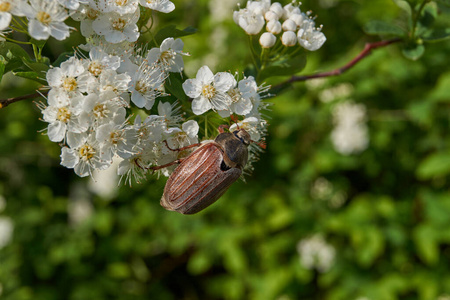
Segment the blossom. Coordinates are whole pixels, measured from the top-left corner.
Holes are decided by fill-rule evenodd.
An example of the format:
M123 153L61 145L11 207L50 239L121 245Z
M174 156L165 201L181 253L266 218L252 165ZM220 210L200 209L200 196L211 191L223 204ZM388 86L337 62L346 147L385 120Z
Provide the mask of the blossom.
M260 37L259 42L262 48L270 48L274 46L276 41L276 39L275 35L270 32L264 32Z
M184 66L182 55L188 55L182 52L184 44L181 39L175 39L170 37L165 39L161 44L160 48L151 48L147 56L148 64L156 63L158 67L164 70L171 72L180 72L183 70Z
M89 128L86 122L88 116L82 113L82 97L70 99L67 97L56 98L49 95L48 100L49 105L42 110L44 121L49 123L47 129L47 133L50 140L54 142L59 142L64 140L67 132L79 133L84 132Z
M368 128L365 121L366 117L366 111L364 105L360 104L355 104L348 101L339 104L334 107L333 115L336 126L331 133L331 139L336 150L340 153L346 155L353 154L361 152L367 148L369 143Z
M199 127L198 123L194 120L190 120L182 124L182 128L174 127L167 129L164 135L168 136L167 141L168 144L171 149L176 149L180 148L197 143L198 143L198 135Z
M173 11L175 8L175 6L171 1L167 0L139 0L139 2L142 6L150 8L150 9L165 13L169 13Z
M28 3L24 0L1 0L0 3L0 30L5 30L10 24L13 15L19 16L23 16L24 14L23 12L24 8L29 7Z
M96 131L96 139L100 144L101 154L101 158L108 161L112 161L114 155L116 154L123 158L127 158L134 154L133 147L137 142L137 138L136 129L132 126L127 125L125 122L121 124L117 124L111 121L98 127Z
M300 262L303 267L307 269L316 269L322 273L327 272L331 268L334 263L335 255L335 248L331 245L327 243L322 236L318 235L314 235L298 242L297 247L297 251L300 257Z
M63 147L61 154L61 165L62 165L68 168L73 168L75 172L78 176L83 177L91 175L93 170L98 169L102 170L108 168L110 164L110 162L102 160L100 157L101 151L98 143L93 135L89 135L85 132L80 138L82 142L76 148Z
M211 109L216 110L228 110L231 103L231 99L227 93L230 88L236 84L236 81L230 73L224 72L220 72L214 75L210 69L206 66L202 66L198 71L195 79L188 79L182 85L185 92L189 97L193 98L192 107L194 114L198 115L202 114Z
M140 66L138 70L133 75L128 85L128 89L131 93L131 100L137 107L142 108L144 107L149 110L151 109L157 97L163 94L159 90L160 86L164 83L165 79L168 76L162 70L154 65L148 65L145 60Z
M297 33L298 41L301 46L310 51L314 51L317 50L325 43L326 39L325 35L321 32L321 28L314 28L314 21L307 19Z
M107 69L116 70L120 67L120 59L118 56L110 55L103 50L99 47L92 47L89 53L89 59L83 60L83 65L85 69L95 76L99 76L103 70Z
M98 6L103 13L115 12L121 15L130 14L135 13L138 8L138 1L136 0L113 0L115 1L107 0L99 0L98 2Z
M63 40L70 35L69 31L71 28L64 23L68 16L66 10L57 1L49 0L30 0L31 6L23 7L22 11L29 20L28 25L28 31L31 36L32 37L38 40L45 40L52 36L58 40Z
M102 14L97 18L93 21L92 26L95 32L100 35L104 36L107 42L112 43L119 43L124 41L133 42L137 40L139 36L139 32L138 28L136 24L139 18L139 14L137 10L135 13L129 14L121 15L117 13L110 13Z

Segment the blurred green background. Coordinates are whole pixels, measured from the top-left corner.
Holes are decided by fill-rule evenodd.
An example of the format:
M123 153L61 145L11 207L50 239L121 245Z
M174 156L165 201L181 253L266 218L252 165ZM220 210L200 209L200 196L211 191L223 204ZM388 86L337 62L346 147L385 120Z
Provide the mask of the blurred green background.
M295 84L282 94L266 100L273 104L268 112L270 126L266 150L256 164L253 175L234 184L219 201L199 214L188 216L164 210L159 204L165 181L152 178L140 185L115 187L115 183L105 182L106 175L98 176L96 186L90 179L77 177L73 171L60 166L60 147L40 132L45 126L39 110L30 100L20 101L0 111L0 298L10 300L163 299L352 299L365 300L414 299L450 300L450 117L450 41L427 45L425 55L415 62L403 58L399 44L379 49L348 72L338 77ZM207 63L214 72L243 70L249 60L246 36L231 20L236 1L174 1L178 9L169 15L157 14L158 24L175 23L181 28L189 25L199 28L198 34L184 38L185 48L192 55L185 58L186 73L193 77L199 67ZM308 0L304 0L302 10L313 10L318 24L323 24L327 42L320 50L310 54L304 74L329 70L345 64L362 50L366 42L379 41L380 37L367 36L362 30L365 23L373 19L402 20L402 11L392 0ZM340 154L334 147L330 136L334 127L333 114L338 104L348 101L364 104L369 140L368 149L349 155ZM33 93L37 84L8 76L0 85L1 98ZM46 55L52 59L81 40L75 36L63 44L49 40ZM285 78L274 78L269 83L279 82Z

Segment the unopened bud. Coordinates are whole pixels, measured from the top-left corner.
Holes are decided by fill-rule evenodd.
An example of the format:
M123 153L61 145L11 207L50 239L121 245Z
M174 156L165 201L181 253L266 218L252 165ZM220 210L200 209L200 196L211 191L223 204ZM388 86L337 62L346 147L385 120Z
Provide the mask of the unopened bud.
M285 31L282 36L281 39L282 42L284 46L290 47L295 46L297 42L297 35L292 31Z
M274 45L276 41L276 36L269 32L266 32L262 34L259 40L260 43L263 48L270 48Z
M297 27L297 25L293 20L289 19L287 19L287 20L283 22L282 27L283 30L286 31L296 31Z
M266 30L271 33L277 35L275 34L279 34L282 30L282 26L280 22L276 20L272 20L272 21L267 22L266 26Z
M274 2L270 7L270 11L275 12L273 13L277 14L278 18L281 18L283 16L284 12L284 10L282 6L279 2Z
M289 18L289 19L294 21L297 26L301 26L305 18L305 15L301 14L292 14Z

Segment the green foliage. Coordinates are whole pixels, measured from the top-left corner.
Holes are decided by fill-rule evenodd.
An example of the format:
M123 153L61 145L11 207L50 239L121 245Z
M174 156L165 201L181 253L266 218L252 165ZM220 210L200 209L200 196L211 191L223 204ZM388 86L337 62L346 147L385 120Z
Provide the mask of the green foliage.
M60 147L38 132L45 127L38 109L25 99L0 110L0 202L4 200L7 206L0 205L0 218L10 218L14 225L13 240L0 250L0 298L8 300L161 299L316 299L426 300L445 299L450 295L450 174L449 102L450 88L450 42L427 43L426 36L448 36L444 24L442 11L438 6L436 19L429 23L436 7L427 4L418 25L433 24L431 31L417 28L417 39L406 47L409 60L404 57L405 47L398 43L377 50L344 74L323 80L294 84L282 94L266 100L273 104L266 113L271 118L266 150L256 164L254 173L243 182L236 182L219 201L198 215L186 216L164 210L159 204L165 181L153 179L133 187L121 186L116 195L104 198L90 190L88 180L76 177L73 172L60 166ZM348 62L363 49L365 43L379 39L366 36L360 31L364 23L372 34L408 37L396 27L411 31L406 22L368 23L381 17L375 6L391 16L418 9L422 1L395 1L403 8L379 0L375 1L304 1L303 7L315 10L328 38L322 49L308 56L308 62L302 74L331 70ZM180 80L194 76L199 66L207 63L216 71L243 69L250 61L245 34L230 20L219 21L213 16L208 19L202 14L213 2L178 3L174 14L158 15L162 24L173 18L183 27L199 26L198 34L184 36L185 48L193 56L185 58L186 74L173 76L169 80ZM332 112L338 102L349 100L366 105L370 140L369 147L361 153L346 156L336 152L330 140L330 132L334 127ZM0 88L4 98L33 93L38 84L6 73L10 71L39 73L47 63L32 61L28 53L6 43L0 43L0 71L5 71ZM335 249L335 258L326 272L302 265L297 248L299 242L318 234ZM73 205L84 208L86 218L75 222ZM426 51L417 50L419 39L424 40ZM340 95L336 87L348 86L346 95ZM325 189L315 190L319 182L328 182ZM273 77L269 82L275 84L287 77ZM169 90L175 97L182 97L179 90ZM332 101L323 101L325 94L332 94ZM17 70L26 61L28 70ZM448 0L432 1L447 6ZM227 34L219 37L218 28Z

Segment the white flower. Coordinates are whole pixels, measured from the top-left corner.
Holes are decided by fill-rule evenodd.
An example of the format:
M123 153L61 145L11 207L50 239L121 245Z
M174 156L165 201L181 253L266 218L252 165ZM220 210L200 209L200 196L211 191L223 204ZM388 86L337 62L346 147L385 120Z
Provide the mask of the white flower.
M91 124L94 126L98 126L112 122L116 124L121 124L125 121L126 111L124 105L123 100L117 96L111 91L98 94L92 93L85 97L83 105L83 110L89 114L90 120L89 124Z
M171 72L180 72L183 70L184 66L182 55L188 55L182 52L184 44L181 39L174 39L170 37L165 39L161 44L160 48L151 48L147 56L148 64L150 65L155 63L163 70Z
M103 161L100 157L101 152L98 143L93 135L83 134L81 138L82 141L78 147L74 148L63 147L61 155L61 165L62 165L68 168L73 168L75 172L78 176L83 177L91 175L93 170L98 169L103 170L109 167L110 163L111 162Z
M98 6L103 13L115 12L121 15L130 14L135 13L138 8L138 1L136 0L99 0L98 2Z
M120 58L117 56L110 55L100 48L98 47L92 47L89 53L89 59L83 60L83 64L86 70L90 72L93 76L99 76L105 68L106 69L117 70L120 66Z
M265 20L269 22L270 21L278 21L279 17L276 13L271 10L270 10L266 12L264 16Z
M264 16L261 14L255 13L252 11L245 9L247 10L241 10L237 12L235 11L233 16L236 22L246 33L250 35L254 35L259 34L259 33L264 26L265 22Z
M296 14L300 14L301 12L300 8L292 3L290 3L284 6L284 18L286 19L290 18L291 15Z
M364 105L360 104L354 104L350 102L344 102L335 106L333 111L334 121L336 125L331 134L331 139L336 150L340 153L346 155L358 153L363 151L367 148L369 143L368 128L365 122L366 114Z
M164 121L165 127L168 128L174 126L178 126L179 122L183 119L180 113L180 109L179 105L177 108L177 103L172 104L169 102L164 102L160 101L158 105L158 115L161 116Z
M139 2L142 6L150 8L150 9L165 13L169 13L173 11L175 8L175 6L171 1L167 0L139 0Z
M81 61L74 57L72 57L60 65L62 66L48 70L46 75L47 81L50 87L59 89L71 97L81 96L81 93L86 92L89 86L95 82L95 79L89 73L85 73L85 70Z
M80 5L80 0L61 0L57 0L61 5L69 9L74 10L78 9L78 8ZM81 0L82 1L84 0Z
M0 217L0 249L4 247L11 241L13 233L14 227L14 226L10 218L4 217Z
M277 16L278 19L283 17L284 13L284 10L282 6L279 2L274 2L272 5L271 3L270 10L268 10L274 12Z
M126 123L118 124L113 122L109 122L98 127L96 131L96 140L100 143L101 155L101 159L108 161L112 161L114 155L116 154L123 158L127 158L134 154L133 148L137 141L137 134L136 130L134 126L127 126Z
M71 35L69 31L71 28L64 23L68 16L66 10L57 1L51 0L30 0L31 6L24 7L23 12L25 16L29 19L28 26L28 31L31 36L32 37L38 40L45 40L52 36L58 40L63 40Z
M275 35L270 32L264 32L260 37L259 42L262 48L270 48L274 46L276 41L276 39Z
M47 133L50 140L54 142L60 142L64 140L67 132L79 133L84 132L88 129L87 119L87 115L83 114L81 106L82 104L82 97L70 99L67 97L54 97L49 95L48 100L49 106L42 110L44 121L49 123L47 129Z
M80 28L81 34L85 37L89 37L95 34L92 24L95 19L101 14L100 10L98 6L98 2L89 1L89 5L81 4L79 7L71 16L73 19L80 22Z
M5 30L10 24L13 15L19 16L23 16L24 14L23 12L24 8L29 6L27 2L24 0L1 0L0 3L0 30Z
M128 85L132 78L127 74L117 74L117 72L111 69L106 69L100 74L99 78L98 85L94 86L98 89L94 89L89 92L113 92L117 95L120 95L128 90Z
M144 107L149 110L151 109L154 103L156 98L164 94L158 89L164 82L167 76L160 68L155 67L155 65L148 65L145 60L140 66L138 70L133 75L128 85L128 89L131 93L131 100L137 107L142 108Z
M295 46L297 43L297 38L296 34L292 31L285 31L282 36L281 39L282 42L284 46L289 47Z
M121 15L117 13L108 13L100 15L97 19L94 20L92 25L95 32L100 35L104 36L107 42L112 43L119 43L124 41L133 42L137 40L139 36L139 32L138 28L136 24L139 18L139 14L137 10L137 12L132 14Z
M327 244L323 237L319 235L314 235L314 236L307 238L301 240L297 245L297 251L300 257L300 261L302 266L307 269L316 269L322 273L326 272L333 266L335 257L335 248L331 245Z
M178 149L190 145L198 143L198 136L199 126L197 122L193 120L190 120L182 124L182 128L173 127L168 129L164 134L169 137L166 139L168 144L171 149Z
M222 117L227 117L234 113L240 115L247 115L252 111L253 107L252 97L255 97L255 92L257 96L257 90L256 83L251 75L250 77L242 79L237 85L237 87L232 88L226 93L231 97L231 102L229 110L224 111L222 110L218 112Z
M198 71L195 79L188 79L182 85L185 92L189 97L193 98L192 107L194 114L198 115L202 114L211 109L216 110L228 110L231 103L231 99L226 93L230 88L236 84L236 81L230 73L224 72L220 72L214 75L207 66L203 66Z
M300 28L297 33L298 41L301 46L310 51L316 51L325 43L326 39L325 35L321 32L321 28L314 28L314 21L307 19Z

